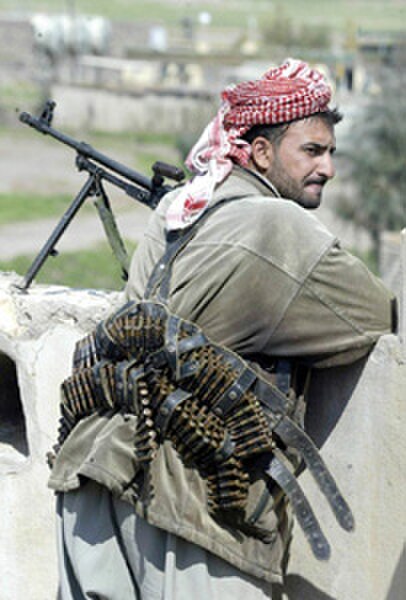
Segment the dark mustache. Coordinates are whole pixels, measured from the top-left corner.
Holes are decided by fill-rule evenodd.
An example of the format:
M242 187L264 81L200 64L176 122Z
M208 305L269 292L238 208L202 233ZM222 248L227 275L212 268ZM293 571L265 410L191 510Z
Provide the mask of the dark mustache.
M318 177L320 178L316 178L310 179L306 181L306 185L319 184L324 185L328 180L328 178L326 177Z

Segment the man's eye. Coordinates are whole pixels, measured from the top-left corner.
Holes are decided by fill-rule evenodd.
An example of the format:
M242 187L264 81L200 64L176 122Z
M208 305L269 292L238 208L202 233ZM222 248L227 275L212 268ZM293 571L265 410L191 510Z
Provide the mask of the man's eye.
M318 153L318 149L314 147L306 147L305 150L308 155L312 156L316 156Z

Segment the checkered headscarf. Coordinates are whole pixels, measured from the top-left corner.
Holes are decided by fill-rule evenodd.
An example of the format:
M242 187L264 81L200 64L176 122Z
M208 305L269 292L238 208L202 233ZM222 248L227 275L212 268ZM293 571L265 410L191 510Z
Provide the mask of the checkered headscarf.
M310 116L316 113L326 111L331 97L331 89L322 74L305 63L294 59L288 59L280 67L272 68L259 80L244 82L227 88L221 93L222 103L216 116L206 128L201 137L189 153L186 164L191 171L197 175L186 184L169 208L166 217L168 230L183 228L193 223L209 204L216 185L224 180L230 172L234 161L242 166L247 166L250 157L251 145L240 138L255 125L275 125Z

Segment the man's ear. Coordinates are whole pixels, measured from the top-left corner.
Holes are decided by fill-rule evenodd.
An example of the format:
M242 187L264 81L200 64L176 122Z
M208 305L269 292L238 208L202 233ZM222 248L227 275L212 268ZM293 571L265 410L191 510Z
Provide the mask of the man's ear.
M258 136L252 141L251 146L251 160L254 166L260 173L264 173L268 172L273 163L274 157L274 150L272 144L266 138L262 136Z

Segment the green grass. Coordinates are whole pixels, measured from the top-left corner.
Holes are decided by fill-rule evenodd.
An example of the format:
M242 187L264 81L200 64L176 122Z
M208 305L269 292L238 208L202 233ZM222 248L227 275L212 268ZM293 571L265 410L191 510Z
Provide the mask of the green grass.
M106 242L90 249L77 252L67 252L54 257L49 257L35 279L36 283L61 285L76 288L82 288L116 290L122 289L125 283L122 277L120 267ZM25 275L33 260L34 256L20 256L8 261L0 261L0 271L16 272L20 275ZM134 251L135 245L127 242L127 249L130 254Z
M2 108L8 111L16 111L16 121L17 119L17 114L24 106L24 110L35 110L37 106L41 103L42 97L42 92L39 86L34 81L16 81L14 82L6 83L1 86L0 93L0 100Z
M220 3L208 2L191 3L184 0L166 2L162 0L108 0L76 0L74 4L77 14L101 15L114 20L132 20L140 22L152 22L170 25L178 25L185 16L197 20L199 13L206 11L212 14L212 27L233 27L244 28L251 17L256 17L260 25L266 17L277 18L282 9L284 15L301 24L327 24L335 29L344 31L350 21L360 27L378 29L405 30L406 5L398 0L313 0L274 0L273 2L264 0L224 0ZM0 9L5 11L65 13L73 3L60 0L0 0Z
M8 224L19 221L28 221L62 215L72 201L72 197L68 195L54 195L50 196L25 193L0 193L0 225ZM81 210L87 210L86 206Z

